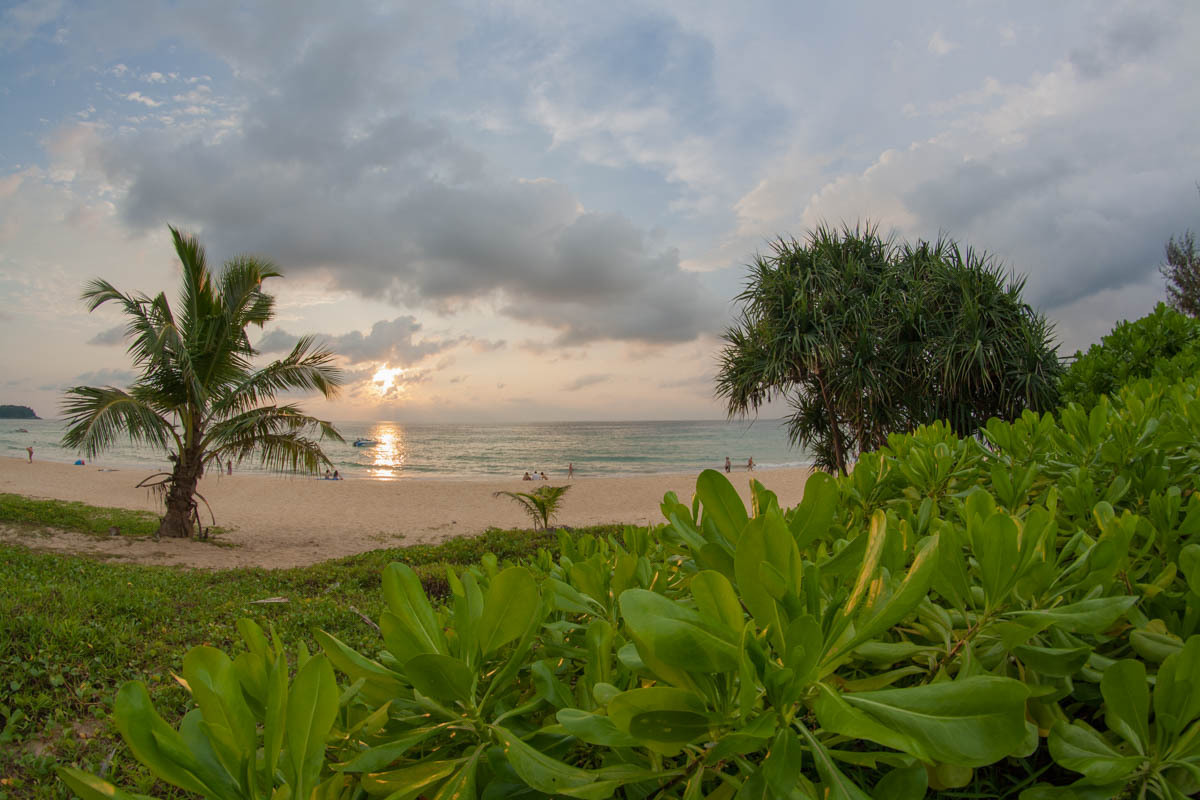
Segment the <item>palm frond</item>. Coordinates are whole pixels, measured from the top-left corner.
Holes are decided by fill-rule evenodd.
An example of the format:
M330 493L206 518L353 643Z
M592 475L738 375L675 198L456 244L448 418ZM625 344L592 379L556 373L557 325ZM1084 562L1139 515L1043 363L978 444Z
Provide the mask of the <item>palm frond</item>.
M125 435L132 443L149 445L166 450L169 444L178 444L174 427L153 408L126 392L114 387L93 387L79 386L68 390L61 408L69 426L62 439L65 446L81 450L90 457L110 447Z

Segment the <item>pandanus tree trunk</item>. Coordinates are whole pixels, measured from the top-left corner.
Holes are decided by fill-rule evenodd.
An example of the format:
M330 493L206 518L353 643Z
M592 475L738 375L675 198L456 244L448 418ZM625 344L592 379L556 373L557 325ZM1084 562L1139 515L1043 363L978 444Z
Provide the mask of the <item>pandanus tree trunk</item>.
M167 490L165 514L160 523L158 533L159 537L188 538L196 532L199 518L195 496L203 464L199 454L184 450L175 464Z

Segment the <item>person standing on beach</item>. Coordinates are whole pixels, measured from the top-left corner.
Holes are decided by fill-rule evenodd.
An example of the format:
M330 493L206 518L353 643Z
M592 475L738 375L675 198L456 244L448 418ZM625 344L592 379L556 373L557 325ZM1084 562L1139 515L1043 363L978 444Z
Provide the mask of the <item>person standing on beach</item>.
M33 447L28 445L26 449L28 453L29 463L32 463L33 455Z
M567 476L569 480L573 478L573 462L569 462Z
M748 458L747 467L747 471L754 471L754 461L752 456Z
M727 475L731 472L731 461L729 456L726 456L725 461L724 468Z

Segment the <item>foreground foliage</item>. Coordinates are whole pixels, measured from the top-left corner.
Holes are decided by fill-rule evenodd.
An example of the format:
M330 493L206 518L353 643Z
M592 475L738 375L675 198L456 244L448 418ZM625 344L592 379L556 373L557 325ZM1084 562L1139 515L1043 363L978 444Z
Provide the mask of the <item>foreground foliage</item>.
M780 239L751 264L736 324L727 330L716 386L731 415L755 411L773 397L784 397L792 410L788 427L791 440L813 455L818 467L843 474L859 453L883 447L889 434L945 419L959 435L971 435L990 418L1014 419L1026 408L1041 411L1056 407L1061 369L1051 340L1051 326L1021 298L1022 282L1011 277L991 258L947 239L909 244L883 238L871 224L855 229L818 227L802 242Z
M447 566L462 569L492 551L503 560L532 557L539 547L558 548L554 535L495 530L477 537L454 539L442 544L383 550L302 568L275 570L251 569L210 571L109 563L86 558L33 552L23 547L0 544L0 798L67 798L69 790L53 776L56 762L98 771L135 790L162 796L178 796L134 760L109 721L112 698L122 683L136 678L144 682L157 709L175 725L190 708L189 697L171 676L182 671L185 651L197 642L230 649L237 637L236 620L246 616L292 642L318 648L312 631L323 628L354 647L370 647L376 633L354 610L377 619L384 603L379 591L381 570L393 560L410 565L431 597L448 596ZM14 519L8 498L0 498L0 522L29 530L30 541L36 543L38 529L46 526L87 532L92 529L87 517L104 518L106 510L41 500L19 505L23 520ZM619 529L598 527L583 529L600 535ZM254 603L282 596L287 603ZM157 521L151 519L143 533L152 533Z
M252 364L257 352L251 345L246 329L252 325L260 328L274 316L274 297L263 291L262 283L281 274L269 263L245 256L227 262L219 276L210 272L203 247L195 239L170 228L182 272L180 301L174 310L164 294L122 293L105 280L90 281L82 296L90 312L109 302L117 304L127 318L128 350L139 377L129 388L77 386L68 390L62 409L69 425L62 439L65 447L81 450L91 458L123 438L170 453L172 471L146 480L164 493L165 511L158 531L161 536L184 537L204 533L197 501L197 483L207 469L254 456L271 468L316 472L320 465L329 463L320 446L321 438L342 439L331 424L306 415L294 404L274 405L277 393L318 392L328 399L336 394L343 379L330 351L314 345L312 337L301 337L287 356L258 369Z
M180 678L195 704L176 729L158 717L140 681L124 684L113 717L134 754L165 782L211 798L483 797L912 798L965 786L965 796L1044 798L1189 797L1200 786L1200 523L1200 382L1140 384L1086 412L1072 405L1057 419L1028 412L1012 423L988 422L981 439L960 439L941 423L890 439L886 449L863 455L847 477L813 476L798 507L786 510L756 481L749 512L720 473L702 472L691 504L666 496L662 527L560 541L561 552L504 568L492 557L447 575L452 594L445 606L430 602L412 568L395 563L382 570L381 638L368 649L321 631L319 655L288 647L248 619L237 626L244 646L232 657L209 645L188 651ZM132 796L85 772L64 767L62 778L84 798Z

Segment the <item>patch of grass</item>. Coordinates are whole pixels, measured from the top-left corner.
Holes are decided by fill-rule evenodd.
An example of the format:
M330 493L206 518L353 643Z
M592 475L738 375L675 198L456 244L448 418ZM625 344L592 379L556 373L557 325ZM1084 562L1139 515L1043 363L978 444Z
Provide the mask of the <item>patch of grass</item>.
M92 506L78 502L34 499L15 494L0 494L0 522L6 522L55 528L86 533L108 535L111 527L118 527L123 535L152 535L158 530L159 516L151 512Z
M311 651L318 650L312 631L322 628L367 654L384 647L377 633L358 614L377 620L382 612L381 569L395 560L411 565L432 596L447 595L446 570L473 564L490 551L504 562L529 558L543 547L558 552L556 533L492 529L477 537L451 540L445 543L375 551L307 567L283 570L247 569L213 571L108 563L87 558L33 552L23 547L0 544L0 777L0 799L70 797L52 772L59 763L97 772L108 762L108 779L159 797L183 796L155 779L133 759L108 719L116 690L125 680L144 680L156 707L173 726L190 707L189 697L171 676L182 669L182 657L191 646L206 643L230 652L237 649L235 620L247 616L269 630L272 626L291 648L302 642ZM577 531L601 536L622 531L620 526L598 526ZM287 597L287 604L253 604L268 597ZM97 527L107 533L108 521Z

